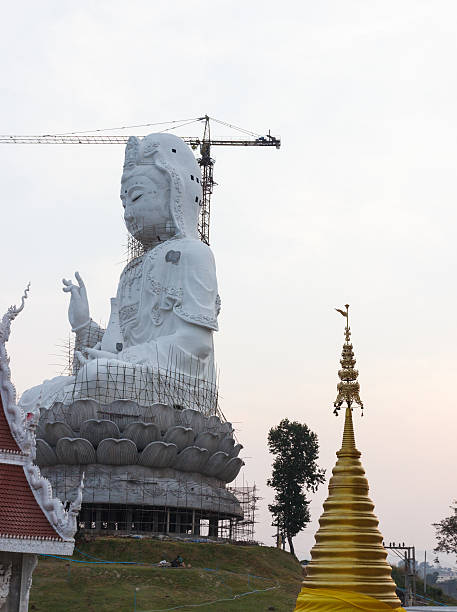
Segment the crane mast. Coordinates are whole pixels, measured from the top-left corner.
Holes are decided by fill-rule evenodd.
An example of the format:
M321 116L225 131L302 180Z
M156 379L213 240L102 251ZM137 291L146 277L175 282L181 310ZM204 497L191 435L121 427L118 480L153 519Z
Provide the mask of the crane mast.
M268 133L265 137L218 120L206 115L185 123L204 122L203 137L180 137L194 150L199 149L200 157L196 158L202 172L202 201L200 209L198 231L200 239L209 246L210 215L211 209L211 198L215 184L213 176L213 172L215 161L211 156L211 146L241 146L246 147L255 146L280 148L281 140ZM129 136L123 135L115 135L75 133L70 134L44 135L40 136L34 135L0 135L0 144L123 144L127 143ZM211 139L210 120L225 126L242 132L255 138L245 139Z
M202 171L202 201L200 209L198 230L200 239L209 246L209 234L210 212L211 196L213 192L214 181L213 176L213 171L215 160L211 158L211 142L209 116L206 116L205 121L204 135L200 147L200 151L201 157L197 159Z

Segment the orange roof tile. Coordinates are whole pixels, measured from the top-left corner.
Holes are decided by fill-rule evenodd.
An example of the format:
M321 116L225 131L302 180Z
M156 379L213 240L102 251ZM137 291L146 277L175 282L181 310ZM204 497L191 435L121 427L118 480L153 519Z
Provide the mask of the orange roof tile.
M0 394L0 451L5 451L22 452L12 435L6 416L4 412L3 403L2 399Z
M63 541L49 522L36 500L25 475L23 465L5 464L0 464L0 536L17 536L37 538L51 538Z

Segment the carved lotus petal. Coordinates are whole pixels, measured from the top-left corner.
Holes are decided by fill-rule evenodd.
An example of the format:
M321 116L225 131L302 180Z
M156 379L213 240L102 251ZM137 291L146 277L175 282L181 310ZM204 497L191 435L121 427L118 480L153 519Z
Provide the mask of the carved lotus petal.
M155 414L156 412L154 406L142 406L141 409L141 414L140 418L135 420L135 422L154 423L156 422Z
M142 420L145 422L152 422L157 424L162 432L164 432L175 424L175 411L173 407L165 404L157 403L143 409L144 413Z
M81 424L81 436L87 439L92 443L94 447L97 447L101 441L107 438L119 438L120 434L118 426L114 422L107 420L101 420L91 419Z
M209 457L209 453L207 449L203 449L195 446L191 446L184 449L178 456L175 465L175 469L188 472L201 472L207 462Z
M45 438L48 443L53 446L56 446L58 440L63 437L68 437L72 438L76 437L74 433L68 424L61 421L57 421L52 423L48 423L44 426Z
M164 437L164 441L175 444L176 444L179 453L181 451L186 447L192 445L194 440L194 433L192 429L181 426L175 426L167 431Z
M198 435L195 441L195 446L207 449L211 455L217 451L219 446L219 439L217 435L213 433L209 432L203 432Z
M240 458L236 457L229 460L226 464L216 475L219 479L228 483L235 479L244 463Z
M185 427L192 428L195 433L197 434L206 429L205 420L201 412L190 408L186 408L180 412L180 421Z
M60 402L54 402L48 410L41 411L38 428L38 431L44 436L45 431L45 427L48 422L53 422L58 421L62 422L67 420L66 419L63 414L63 404Z
M36 439L36 463L41 467L49 466L57 464L57 457L55 452L49 444L45 440L41 439Z
M61 438L57 443L56 452L59 463L71 465L87 464L96 463L96 458L95 451L92 445L88 440L81 438Z
M62 408L65 420L74 431L79 431L82 424L89 419L97 419L97 412L98 404L92 400L76 400L71 406Z
M97 449L97 462L102 464L113 465L132 465L138 463L138 454L136 446L134 442L128 439L121 439L109 438L101 441Z
M176 458L178 450L175 444L158 441L149 443L140 455L139 463L144 466L153 467L173 467Z
M134 422L126 427L123 433L124 437L132 440L137 446L138 450L142 450L150 443L161 439L159 427L155 423Z
M231 452L229 454L230 458L234 458L238 456L241 450L242 448L243 450L243 445L239 444L236 444L233 448Z
M214 433L218 434L221 430L222 423L221 422L218 416L214 415L211 415L207 420L207 421L206 425L208 430Z
M41 439L45 439L45 424L40 420L38 423L38 424L35 431L35 435L36 439L40 438Z
M157 402L153 404L143 407L142 406L143 414L142 420L145 422L151 422L156 420L157 416L162 409L167 408L167 404Z
M210 476L216 476L225 467L229 460L229 456L224 452L218 451L210 457L204 469L204 473Z
M222 451L230 455L233 451L235 444L235 440L230 436L226 436L220 441L219 448Z
M142 420L142 409L136 402L127 400L116 400L111 403L112 404L99 406L97 413L97 418L101 420L109 420L115 423L121 432L126 427L133 422L137 422Z
M221 424L221 432L224 433L228 434L232 434L234 430L231 422L225 422Z

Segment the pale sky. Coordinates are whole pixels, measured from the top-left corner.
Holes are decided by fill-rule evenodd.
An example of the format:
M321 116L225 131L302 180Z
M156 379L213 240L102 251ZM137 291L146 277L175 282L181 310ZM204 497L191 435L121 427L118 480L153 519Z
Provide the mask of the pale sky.
M216 342L222 408L245 447L244 481L257 482L262 498L256 537L271 545L274 531L266 507L273 494L266 486L271 460L266 448L267 430L285 417L307 423L320 437L320 465L331 473L344 422L332 414L343 334L343 320L332 308L351 303L353 337L366 413L362 420L355 414L356 436L385 540L403 541L430 552L435 544L432 523L446 517L457 494L455 392L457 296L454 277L456 259L457 71L457 4L450 0L241 1L174 0L164 3L137 0L2 3L0 126L1 134L48 134L196 117L207 114L257 132L271 131L282 138L282 149L217 149L211 232L223 307ZM28 279L33 283L29 301L14 325L9 349L13 374L19 392L59 373L56 345L68 335L67 296L60 291L61 279L79 270L87 284L93 319L106 322L122 266L126 240L119 197L123 146L0 146L0 172L3 207L1 312L18 300ZM308 558L327 489L325 484L314 497L311 524L296 540L297 555ZM230 134L221 128L215 135Z

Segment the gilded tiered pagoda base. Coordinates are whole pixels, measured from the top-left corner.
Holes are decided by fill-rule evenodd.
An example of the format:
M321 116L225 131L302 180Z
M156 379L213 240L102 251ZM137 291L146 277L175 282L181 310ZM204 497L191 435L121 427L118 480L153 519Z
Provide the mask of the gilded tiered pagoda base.
M296 606L295 612L405 612L403 607L395 607L394 609L389 605L375 598L356 592L337 589L324 589L303 587L299 595Z
M337 453L338 458L329 485L329 495L324 505L324 511L320 519L320 527L315 537L316 543L311 552L312 559L307 568L307 576L304 581L303 600L310 600L311 589L316 589L316 598L312 605L317 607L303 606L298 599L296 610L332 610L326 606L324 589L328 590L329 600L339 590L369 596L393 609L399 609L400 602L396 594L396 586L391 576L391 568L386 560L387 554L382 543L383 539L378 527L378 520L374 514L374 505L368 495L369 487L355 442L351 408L347 408L346 413L342 447ZM340 608L349 610L364 609L356 605L352 607Z

